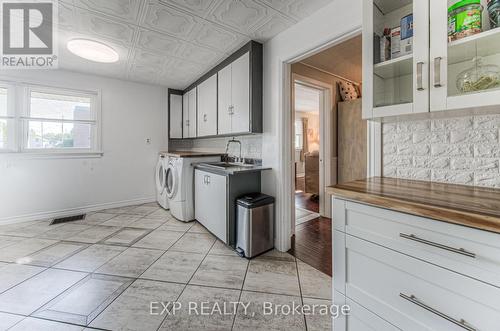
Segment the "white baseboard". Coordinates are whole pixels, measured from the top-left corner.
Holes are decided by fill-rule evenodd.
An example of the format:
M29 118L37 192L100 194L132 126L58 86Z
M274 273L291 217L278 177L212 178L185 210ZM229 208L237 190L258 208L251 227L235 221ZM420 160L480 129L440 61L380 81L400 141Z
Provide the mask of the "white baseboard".
M148 203L156 201L156 197L146 197L148 198L143 198L98 204L74 208L70 208L56 211L44 212L23 215L3 218L0 218L0 225L10 224L23 222L28 221L40 220L53 218L64 217L79 214L102 210L104 209L117 208L126 206L133 205Z

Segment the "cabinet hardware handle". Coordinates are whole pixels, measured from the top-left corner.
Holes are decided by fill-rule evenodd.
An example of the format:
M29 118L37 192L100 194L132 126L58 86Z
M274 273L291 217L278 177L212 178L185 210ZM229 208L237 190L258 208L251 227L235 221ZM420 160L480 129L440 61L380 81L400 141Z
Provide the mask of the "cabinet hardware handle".
M189 120L186 120L186 126L189 126Z
M424 62L418 62L417 65L417 89L418 91L422 91L424 90L423 83L423 70Z
M206 184L210 184L210 176L205 176L207 177L207 181Z
M476 254L468 251L462 248L455 248L445 245L426 240L418 237L413 234L407 235L409 234L401 233L398 235L403 238L421 243L438 248L449 251L469 257L474 258L476 258Z
M434 60L434 87L438 88L441 87L442 87L441 80L441 65L442 57L436 57Z
M234 114L234 106L230 105L232 106L229 106L228 111L229 109L229 114L232 115Z
M204 122L207 122L207 114L204 114L203 117Z
M451 317L427 305L419 300L413 295L409 296L403 293L400 293L399 296L404 299L430 312L441 317L454 324L466 330L471 331L476 331L478 330L474 328L469 325L466 321L462 319L458 320Z

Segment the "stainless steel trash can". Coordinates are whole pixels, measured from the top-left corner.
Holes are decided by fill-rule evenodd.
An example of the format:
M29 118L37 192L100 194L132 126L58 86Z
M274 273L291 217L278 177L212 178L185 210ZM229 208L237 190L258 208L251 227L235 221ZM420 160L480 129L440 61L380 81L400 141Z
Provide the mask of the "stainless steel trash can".
M236 250L240 256L251 258L267 251L274 247L274 197L259 193L253 193L240 197L237 201L236 244Z

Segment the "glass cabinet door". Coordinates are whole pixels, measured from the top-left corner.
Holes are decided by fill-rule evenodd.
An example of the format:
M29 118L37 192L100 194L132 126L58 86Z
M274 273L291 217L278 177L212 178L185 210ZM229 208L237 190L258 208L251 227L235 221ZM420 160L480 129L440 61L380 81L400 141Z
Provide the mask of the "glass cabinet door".
M428 77L429 69L428 53L429 35L429 1L415 0L365 0L363 4L363 18L364 74L368 76L364 91L364 118L409 114L419 112L427 112L429 103ZM371 110L371 114L367 113Z
M431 111L474 108L500 105L500 0L431 0L431 45L430 49L431 59Z

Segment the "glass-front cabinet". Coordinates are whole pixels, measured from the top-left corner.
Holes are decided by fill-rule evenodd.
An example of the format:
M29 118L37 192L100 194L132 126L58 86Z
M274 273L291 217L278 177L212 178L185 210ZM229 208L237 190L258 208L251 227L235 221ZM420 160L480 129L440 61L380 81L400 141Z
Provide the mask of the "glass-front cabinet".
M447 110L491 108L500 106L500 0L363 0L363 117L367 119Z

